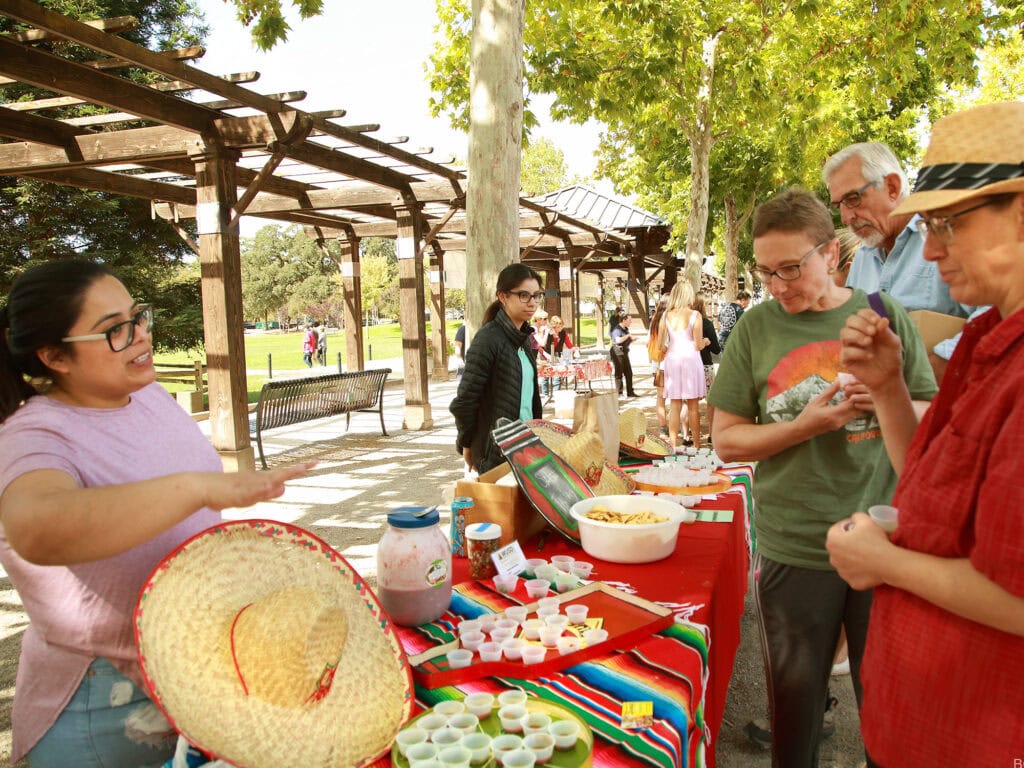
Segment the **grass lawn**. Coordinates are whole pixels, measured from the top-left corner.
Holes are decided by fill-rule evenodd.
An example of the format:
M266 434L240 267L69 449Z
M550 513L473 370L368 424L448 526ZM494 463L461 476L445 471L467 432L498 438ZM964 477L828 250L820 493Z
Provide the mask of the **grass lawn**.
M274 373L306 369L302 359L303 331L289 332L269 331L260 333L246 333L245 338L246 368L249 373L247 380L250 402L256 402L262 385L268 378L268 362ZM395 358L402 356L402 340L400 324L396 323L363 327L366 358L372 360ZM192 365L194 360L205 359L205 352L200 349L189 352L158 353L153 357L158 364ZM344 335L341 331L328 334L327 350L328 368L336 367L339 352L343 363L345 359ZM581 344L592 345L596 338L596 321L591 318L583 318ZM453 340L461 321L446 321L447 337ZM165 382L163 386L172 392L190 390L191 385ZM432 330L429 321L426 325L428 338Z

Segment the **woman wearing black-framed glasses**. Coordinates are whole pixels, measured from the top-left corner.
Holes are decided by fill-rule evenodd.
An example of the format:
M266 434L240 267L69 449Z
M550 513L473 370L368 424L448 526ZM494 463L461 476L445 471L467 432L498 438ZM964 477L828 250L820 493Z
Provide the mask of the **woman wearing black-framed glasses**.
M543 302L542 277L536 270L522 263L515 263L504 268L497 277L496 299L486 310L480 330L475 334L465 356L465 367L456 396L449 408L455 418L457 429L456 448L462 455L467 467L482 473L504 462L504 457L490 435L499 418L528 420L542 417L542 406L537 374L536 355L531 320Z
M223 474L220 458L193 421L154 379L151 307L136 302L123 285L102 264L65 259L32 266L15 281L0 313L0 560L20 596L31 621L23 639L13 717L13 760L27 756L33 768L74 765L128 767L161 763L173 754L176 740L170 724L148 744L126 735L129 718L160 718L142 686L131 619L140 586L162 557L185 539L219 521L221 508L247 505L281 495L284 481L307 471L307 466L257 473Z

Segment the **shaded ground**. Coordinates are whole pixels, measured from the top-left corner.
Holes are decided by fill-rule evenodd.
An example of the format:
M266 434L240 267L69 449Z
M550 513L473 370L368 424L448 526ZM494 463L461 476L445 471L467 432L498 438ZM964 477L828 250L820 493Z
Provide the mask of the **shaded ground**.
M269 454L277 454L272 463L316 457L320 463L307 477L295 482L281 499L246 510L227 510L228 518L263 517L289 522L312 530L337 549L374 584L376 543L382 537L387 509L406 504L440 503L442 491L462 475L461 459L454 452L454 426L446 407L454 394L454 382L431 385L434 429L410 433L401 429L403 392L396 382L385 391L385 419L390 437L382 438L376 414L354 414L350 431L346 435L343 417L275 431L265 446ZM766 706L764 676L749 594L742 622L742 638L729 691L722 731L715 749L719 768L767 768L771 764L769 753L750 744L741 729L750 718L764 717ZM21 636L27 623L17 596L0 570L0 757L5 763L10 754L10 714ZM833 679L833 693L840 699L836 736L823 744L822 767L855 768L863 760L850 678ZM649 376L637 376L636 383L642 397L622 403L654 411L654 399Z

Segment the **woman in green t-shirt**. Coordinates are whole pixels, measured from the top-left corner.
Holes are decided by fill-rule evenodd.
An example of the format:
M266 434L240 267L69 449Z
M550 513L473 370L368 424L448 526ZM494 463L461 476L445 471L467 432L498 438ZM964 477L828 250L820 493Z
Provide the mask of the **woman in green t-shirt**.
M873 405L865 387L855 382L842 384L839 333L847 318L870 304L865 292L837 285L832 277L841 256L830 213L819 200L806 191L788 190L759 207L753 219L755 274L774 298L746 311L733 330L708 400L716 409L712 438L718 454L725 461L758 461L754 486L756 515L755 594L765 647L774 760L777 764L807 768L815 764L832 658L841 627L846 627L856 694L860 701L859 666L864 646L871 594L850 589L830 565L824 541L831 523L892 496L896 478L885 451ZM920 339L903 309L887 296L870 298L887 312L906 352L903 374L914 400L929 400L937 389ZM873 187L863 194L881 194Z

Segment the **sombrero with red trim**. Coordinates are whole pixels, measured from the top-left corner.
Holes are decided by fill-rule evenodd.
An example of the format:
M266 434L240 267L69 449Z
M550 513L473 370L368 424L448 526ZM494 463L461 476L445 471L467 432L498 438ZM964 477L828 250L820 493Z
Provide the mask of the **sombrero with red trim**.
M298 527L271 521L245 520L214 526L183 543L159 564L142 588L134 616L141 669L150 694L175 728L191 743L226 762L247 768L278 768L291 765L306 768L346 768L368 764L387 750L412 708L412 691L409 665L394 630L373 593L340 554L316 536Z

